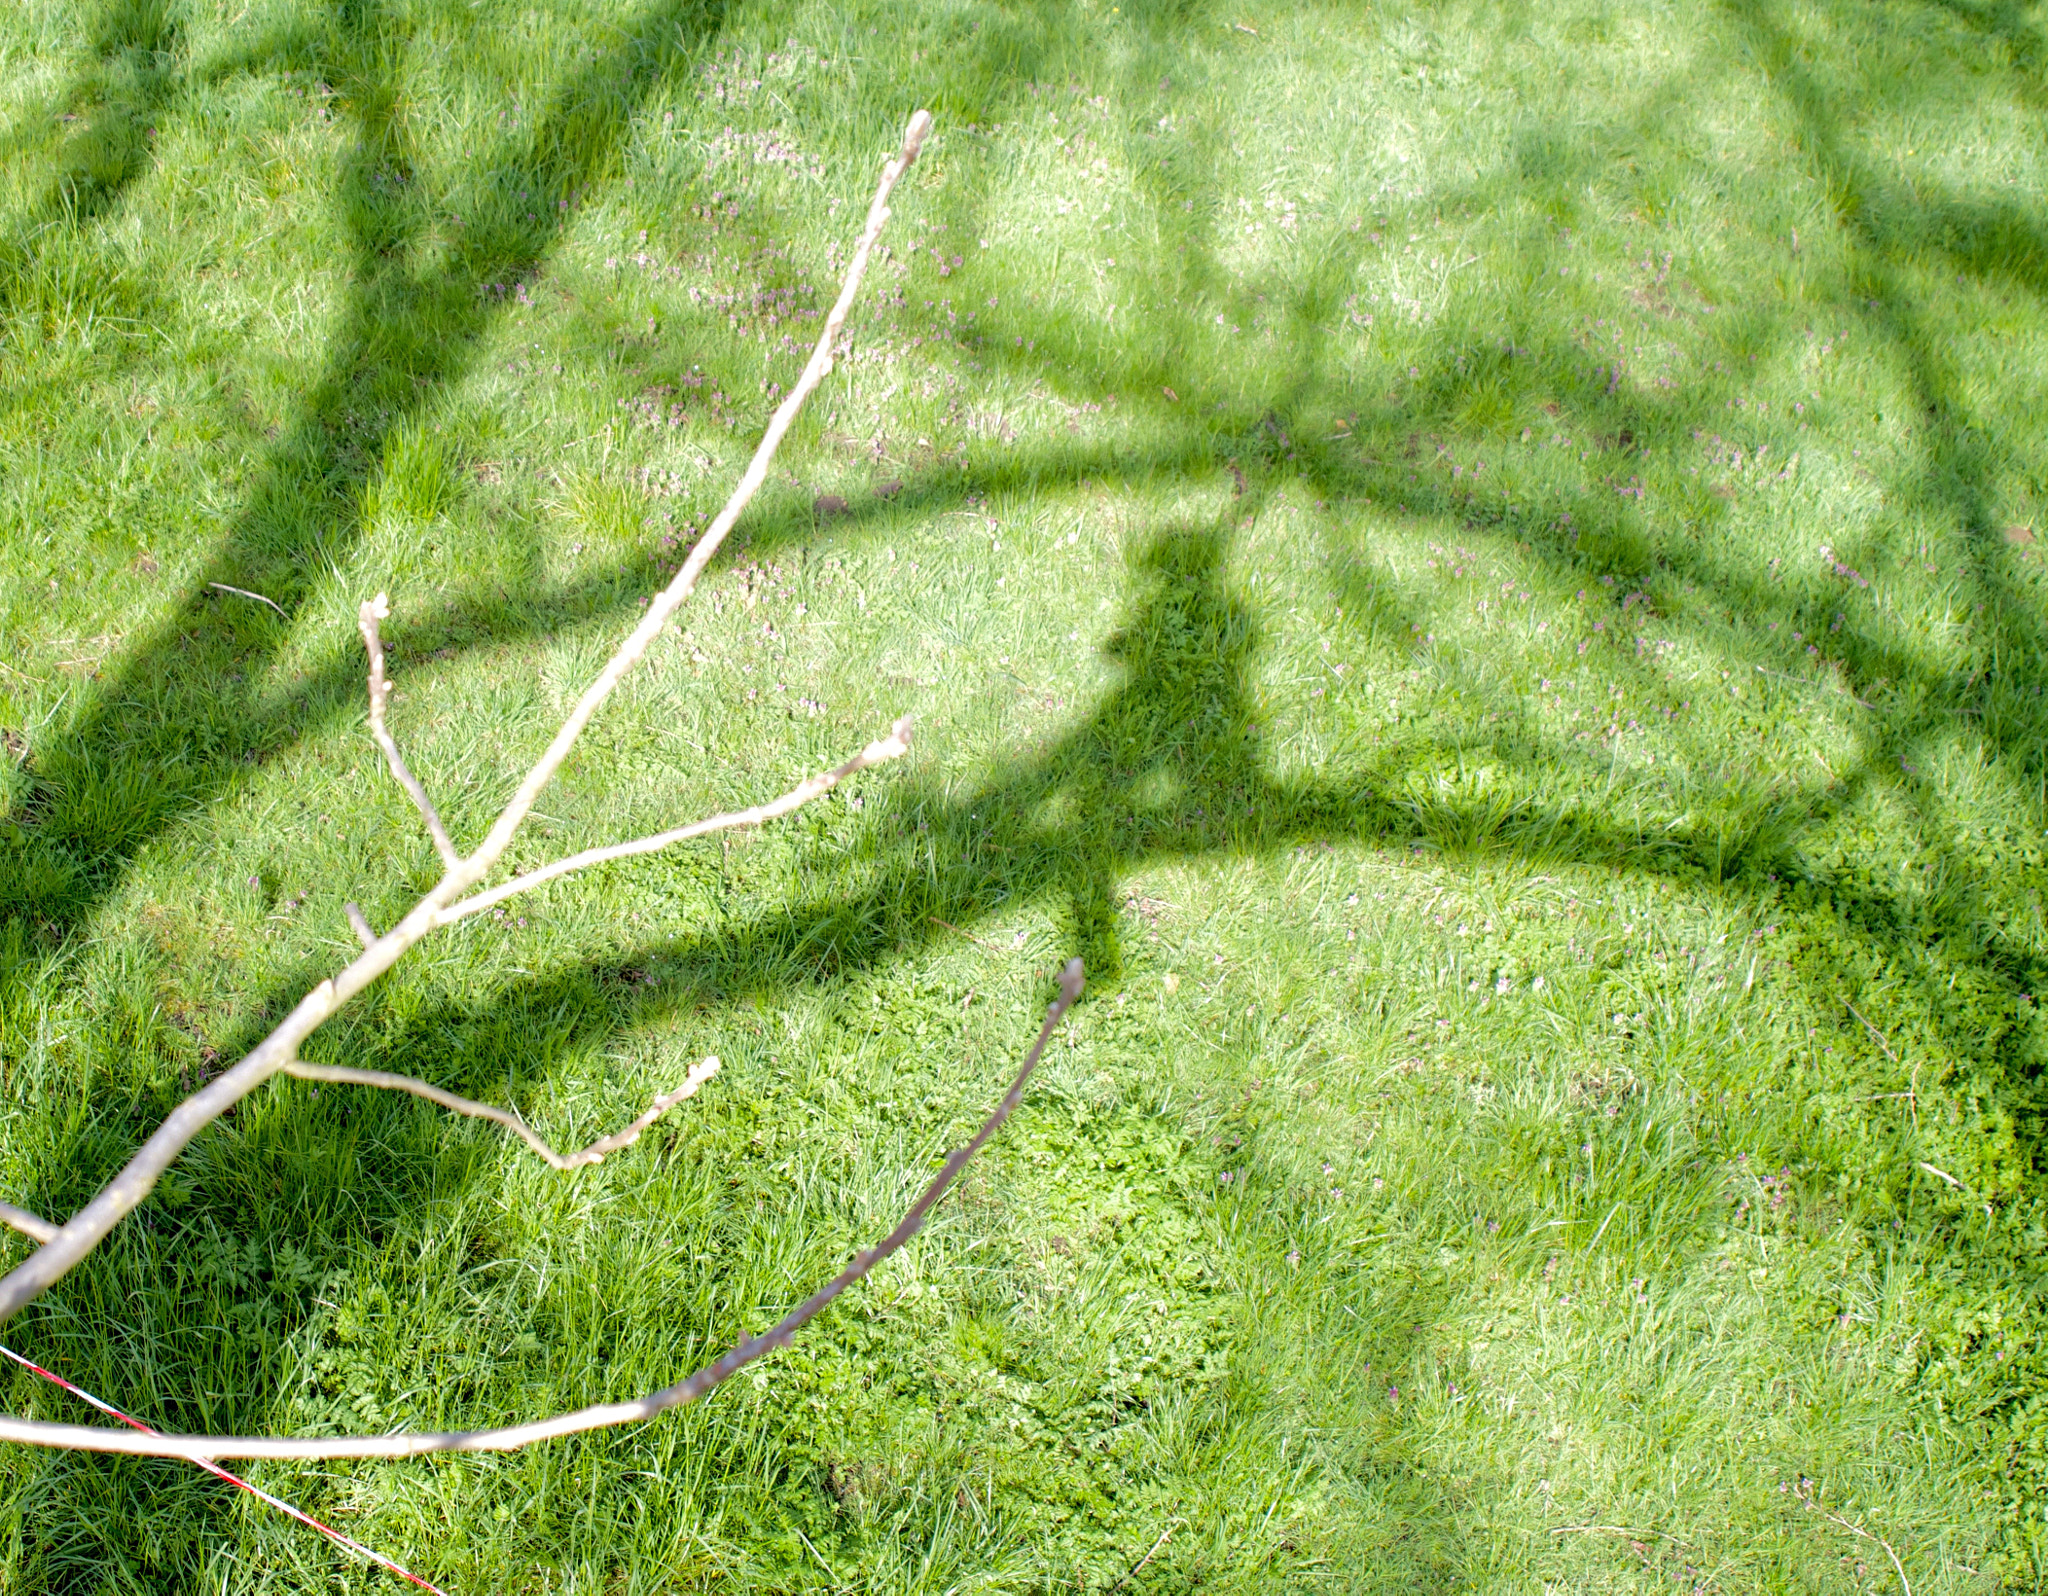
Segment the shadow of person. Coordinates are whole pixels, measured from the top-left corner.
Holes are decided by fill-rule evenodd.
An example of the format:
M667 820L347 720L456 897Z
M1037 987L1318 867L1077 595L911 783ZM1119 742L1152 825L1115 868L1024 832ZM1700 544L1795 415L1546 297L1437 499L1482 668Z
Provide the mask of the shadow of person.
M946 805L918 805L962 860L984 859L983 879L955 879L930 912L963 915L991 897L1056 891L1072 921L1071 934L1099 981L1121 971L1117 932L1122 879L1135 867L1169 858L1264 851L1302 825L1328 818L1329 799L1272 777L1267 729L1261 725L1246 684L1261 641L1255 611L1226 586L1230 528L1222 518L1212 524L1171 526L1157 533L1135 563L1136 591L1129 618L1103 645L1122 678L1078 725L1036 755Z
M1137 868L1174 859L1268 853L1304 836L1339 837L1384 824L1387 818L1362 784L1274 773L1269 728L1262 723L1250 684L1261 637L1253 608L1228 588L1228 557L1238 508L1213 522L1173 524L1156 532L1134 561L1134 595L1127 619L1104 644L1121 677L1075 725L963 790L938 775L896 782L862 831L807 876L808 891L769 916L722 924L716 933L646 950L692 988L804 981L882 961L1011 903L1051 902L1066 950L1083 954L1098 993L1123 969L1118 930L1124 880ZM1032 721L1062 716L1067 707L1054 695L1020 682L1018 709ZM498 1004L555 1006L563 994L545 980L517 994L497 994Z

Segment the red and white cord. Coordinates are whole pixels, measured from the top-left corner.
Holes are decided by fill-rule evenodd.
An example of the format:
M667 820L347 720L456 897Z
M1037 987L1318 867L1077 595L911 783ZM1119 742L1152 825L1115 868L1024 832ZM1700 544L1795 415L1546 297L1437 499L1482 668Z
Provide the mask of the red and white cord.
M392 1560L364 1546L298 1508L232 1474L207 1458L190 1458L197 1466L325 1535L337 1545L375 1563L435 1596L446 1596L446 1592ZM141 1433L156 1435L154 1430L60 1376L28 1360L4 1345L0 1345L0 1354Z

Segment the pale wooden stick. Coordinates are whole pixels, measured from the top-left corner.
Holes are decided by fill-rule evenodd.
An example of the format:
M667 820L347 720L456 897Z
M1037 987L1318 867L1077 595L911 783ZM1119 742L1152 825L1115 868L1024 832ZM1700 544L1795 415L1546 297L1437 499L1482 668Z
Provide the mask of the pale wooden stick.
M380 591L374 598L363 602L359 609L359 626L369 658L369 728L386 758L393 775L413 801L445 866L452 872L462 861L424 786L409 769L384 721L390 688L384 666L384 654L379 623L391 614L387 595ZM373 936L365 941L366 948L375 940Z
M492 827L478 853L496 859L569 752L585 725L694 589L695 582L765 478L779 444L809 396L834 366L833 350L864 275L870 252L891 215L887 201L898 179L916 157L933 122L930 112L919 110L908 124L899 153L885 168L841 289L807 364L774 414L738 486L700 538L668 587L649 606L647 614L580 699Z
M289 616L283 608L274 601L259 593L220 582L210 582L208 587L250 599L266 605L288 620Z
M895 722L888 736L869 743L860 753L832 769L815 775L774 800L744 810L714 815L672 830L575 854L525 873L488 891L472 895L440 911L438 924L447 924L494 907L507 899L574 872L619 859L654 852L683 841L724 830L760 825L786 814L831 791L849 776L908 752L912 720L906 715Z
M373 947L377 940L376 934L357 904L350 900L343 905L347 920L365 949Z
M1060 973L1059 994L1003 1099L971 1140L948 1158L938 1175L881 1244L860 1253L841 1272L764 1333L744 1339L719 1358L682 1381L634 1401L591 1406L525 1424L476 1431L330 1437L285 1438L156 1434L0 1417L0 1441L69 1449L184 1458L254 1457L298 1460L343 1457L400 1457L456 1451L511 1451L549 1439L645 1420L699 1398L746 1365L788 1343L803 1325L916 1235L936 1202L1021 1101L1024 1087L1058 1024L1080 995L1083 985L1082 960L1074 957Z
M40 1243L46 1243L56 1236L58 1228L33 1213L4 1202L0 1202L0 1222Z
M928 111L913 115L897 156L886 165L839 295L804 372L774 415L740 483L677 574L583 695L475 852L451 867L402 919L335 976L319 984L242 1060L177 1105L122 1169L42 1247L0 1280L0 1324L59 1281L147 1196L165 1170L208 1124L295 1059L304 1040L354 996L379 978L417 941L440 924L439 913L485 879L588 722L684 600L765 477L777 447L806 399L833 367L833 348L863 278L870 252L889 216L888 196L917 155L933 122Z
M655 1098L647 1110L628 1126L567 1157L558 1154L518 1117L510 1112L456 1095L418 1079L388 1072L319 1065L294 1060L282 1073L307 1080L399 1090L417 1096L460 1114L491 1120L518 1135L543 1159L560 1172L602 1162L609 1153L631 1146L664 1112L694 1095L721 1067L717 1056L708 1056L690 1070L684 1082L671 1092Z

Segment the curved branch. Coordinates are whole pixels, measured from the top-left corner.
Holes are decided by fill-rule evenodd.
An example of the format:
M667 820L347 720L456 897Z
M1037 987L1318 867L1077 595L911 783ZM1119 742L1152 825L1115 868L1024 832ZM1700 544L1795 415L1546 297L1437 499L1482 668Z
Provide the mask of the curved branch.
M646 1111L626 1127L566 1157L558 1154L520 1119L508 1111L454 1094L412 1077L380 1071L318 1065L295 1061L285 1067L283 1073L305 1080L399 1090L427 1100L459 1114L494 1121L522 1138L535 1152L559 1172L599 1163L610 1153L630 1146L668 1109L688 1099L721 1068L719 1059L710 1055L689 1071L685 1081L672 1092L656 1097Z
M442 923L439 914L486 878L587 724L693 590L699 577L763 481L780 443L808 396L834 367L833 349L858 291L874 244L889 217L888 196L917 156L933 123L929 111L913 115L898 153L885 167L840 293L805 369L775 412L740 482L678 572L582 696L476 850L449 869L403 918L340 972L308 993L277 1028L241 1061L177 1105L122 1169L38 1250L0 1280L0 1324L57 1283L147 1196L166 1169L210 1122L296 1060L301 1043L352 997L381 977L411 946Z
M41 1446L138 1455L196 1458L245 1457L280 1459L355 1457L393 1458L444 1452L515 1450L544 1440L645 1420L695 1400L750 1363L788 1343L803 1325L915 1236L939 1199L1020 1102L1024 1087L1057 1026L1080 995L1085 980L1081 958L1070 959L1059 977L1060 991L1003 1099L971 1140L947 1159L943 1168L894 1229L876 1247L860 1253L841 1272L767 1331L746 1339L682 1381L633 1402L594 1405L526 1424L473 1431L362 1436L290 1438L148 1434L0 1417L0 1440Z

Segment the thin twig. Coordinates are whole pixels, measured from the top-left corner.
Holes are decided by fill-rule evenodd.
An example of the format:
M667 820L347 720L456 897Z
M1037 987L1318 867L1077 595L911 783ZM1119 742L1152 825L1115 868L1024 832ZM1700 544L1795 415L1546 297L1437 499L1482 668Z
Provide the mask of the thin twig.
M773 417L741 481L682 566L584 694L475 851L448 870L402 919L346 967L308 992L278 1026L242 1060L178 1104L118 1173L43 1246L0 1280L0 1324L61 1280L146 1198L165 1170L206 1126L296 1059L301 1043L358 993L376 981L422 937L443 923L439 914L486 878L589 721L693 590L700 575L765 478L777 448L808 396L832 369L836 344L876 242L890 215L887 201L895 185L917 156L933 122L928 111L913 115L897 155L885 167L840 292L805 369Z
M1881 1031L1856 1009L1853 1004L1845 1004L1849 1012L1863 1024L1877 1041L1888 1058L1897 1066L1900 1061ZM1906 1093L1882 1094L1888 1098L1903 1097L1909 1102L1909 1111L1916 1133L1918 1129L1917 1112L1917 1076L1918 1060L1912 1067L1909 1079L1909 1089Z
M1856 1536L1880 1546L1887 1554L1900 1581L1903 1596L1912 1596L1911 1587L1898 1554L1887 1540L1822 1506L1817 1499L1813 1482L1803 1477L1794 1488L1794 1493L1808 1510L1817 1512L1832 1523Z
M274 601L259 593L218 582L209 582L208 587L259 602L271 608L287 620L291 619L286 611Z
M932 922L960 936L993 953L1002 954L1016 951L1016 948L1004 948L965 930L940 917L934 915L929 917Z
M743 1339L717 1360L677 1383L632 1402L596 1405L526 1424L474 1431L363 1436L285 1438L162 1434L151 1436L79 1425L55 1424L0 1416L0 1442L124 1454L194 1458L249 1457L299 1460L344 1457L402 1457L454 1451L510 1451L553 1438L640 1421L697 1399L755 1360L787 1344L802 1326L914 1237L959 1173L1013 1112L1053 1032L1079 996L1084 985L1082 960L1071 959L1060 974L1060 991L1003 1099L969 1142L954 1153L895 1228L876 1247L859 1253L841 1272L764 1333Z
M921 110L912 116L898 154L885 168L842 287L807 364L774 414L747 468L724 507L705 530L669 586L650 603L647 614L584 693L493 826L477 856L496 860L591 718L693 590L697 579L764 480L782 439L812 391L834 367L834 348L862 279L870 253L890 215L887 200L899 178L916 157L932 124L931 113Z
M1176 1517L1164 1529L1141 1560L1119 1580L1112 1590L1118 1589L1132 1581L1153 1558L1164 1545L1174 1530L1187 1522L1184 1518Z
M0 1222L40 1243L47 1243L57 1235L58 1228L33 1213L4 1202L0 1202Z
M373 947L377 940L377 935L356 903L351 901L343 903L344 911L349 923L365 949Z
M378 1564L407 1581L438 1596L447 1594L415 1573L293 1505L200 1457L188 1460L200 1468L323 1534L338 1546ZM67 1379L0 1344L0 1355L143 1434L160 1433Z
M1884 1052L1896 1065L1899 1061L1885 1037L1876 1027L1851 1004L1845 1004L1849 1012L1863 1024L1877 1041Z
M393 775L413 801L428 830L437 852L450 872L460 867L461 858L422 783L410 770L386 726L385 713L390 690L379 623L391 614L387 595L380 591L374 598L363 602L359 609L359 626L369 658L368 694L370 731L386 758Z
M1919 1161L1917 1167L1928 1173L1937 1177L1951 1186L1959 1190L1967 1190L1963 1182L1927 1162Z
M690 1070L684 1082L670 1093L656 1097L644 1113L625 1128L567 1157L558 1154L517 1116L505 1110L453 1094L418 1079L387 1072L293 1062L283 1072L305 1080L392 1089L418 1096L459 1114L494 1121L522 1138L539 1156L560 1172L602 1162L608 1154L632 1145L664 1112L689 1098L720 1069L720 1060L710 1055Z
M831 770L814 775L779 797L748 809L714 815L678 828L626 842L583 851L522 874L490 890L470 896L440 911L437 923L445 925L494 907L507 899L574 872L619 859L655 852L683 841L721 831L765 824L827 793L852 774L903 755L910 747L911 717L897 719L888 736L869 743L861 752Z

